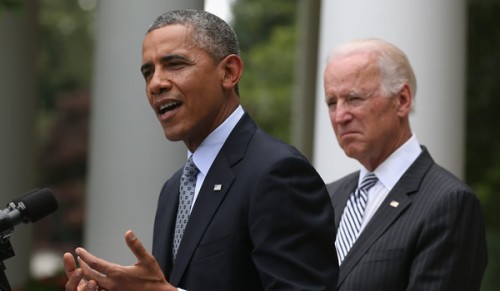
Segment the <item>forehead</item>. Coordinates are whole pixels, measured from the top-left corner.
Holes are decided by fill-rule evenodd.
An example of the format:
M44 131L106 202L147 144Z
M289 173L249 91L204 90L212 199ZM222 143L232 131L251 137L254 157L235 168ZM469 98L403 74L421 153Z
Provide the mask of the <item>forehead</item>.
M378 83L379 77L379 73L378 58L374 54L363 52L357 52L332 58L325 69L324 76L325 88L330 90L352 88L362 89L364 87L373 85L373 83Z
M188 50L193 48L194 46L190 40L190 36L193 29L188 26L182 25L170 25L153 30L145 35L142 48L143 60L146 58L151 58L158 54L163 54L179 50Z
M363 75L378 75L379 69L377 56L375 54L366 52L354 52L347 54L338 56L331 59L325 70L328 75L332 77L347 77Z

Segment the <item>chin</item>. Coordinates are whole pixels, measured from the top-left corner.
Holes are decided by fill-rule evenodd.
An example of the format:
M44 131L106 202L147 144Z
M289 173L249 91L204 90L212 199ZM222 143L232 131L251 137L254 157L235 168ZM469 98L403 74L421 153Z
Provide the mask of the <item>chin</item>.
M344 151L345 155L351 158L355 159L359 156L360 152L359 149L352 147L342 147L343 151Z
M164 130L164 134L167 140L171 141L173 142L182 140L181 136L180 135L169 132L166 131L168 130Z

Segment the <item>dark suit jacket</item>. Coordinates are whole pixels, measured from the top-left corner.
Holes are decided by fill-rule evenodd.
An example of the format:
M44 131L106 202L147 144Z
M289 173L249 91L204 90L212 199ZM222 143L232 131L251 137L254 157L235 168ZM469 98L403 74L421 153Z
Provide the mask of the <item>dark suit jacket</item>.
M487 262L487 255L484 224L480 203L473 194L470 188L450 173L436 164L424 147L423 152L405 173L394 187L350 250L340 268L338 290L381 291L415 290L428 291L437 290L444 291L472 291L480 289L480 284ZM335 211L335 225L338 226L348 197L357 186L359 171L328 185Z
M172 240L178 202L180 170L164 184L159 199L154 228L153 253L160 264L167 278L173 285L190 291L205 290L237 291L246 290L335 290L338 274L338 269L334 242L335 234L333 209L324 183L313 167L297 150L267 135L256 126L246 113L231 133L212 165L204 181L193 209L174 263L172 263ZM216 184L223 185L220 191L213 190Z

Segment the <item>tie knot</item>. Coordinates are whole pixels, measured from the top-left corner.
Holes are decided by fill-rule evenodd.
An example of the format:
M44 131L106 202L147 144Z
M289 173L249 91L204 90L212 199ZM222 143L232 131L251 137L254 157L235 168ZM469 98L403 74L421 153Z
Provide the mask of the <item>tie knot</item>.
M377 183L378 179L375 174L370 172L364 177L359 188L365 191L367 191Z
M193 160L193 155L191 155L187 161L183 169L183 175L185 176L192 177L197 175L199 171L195 164Z

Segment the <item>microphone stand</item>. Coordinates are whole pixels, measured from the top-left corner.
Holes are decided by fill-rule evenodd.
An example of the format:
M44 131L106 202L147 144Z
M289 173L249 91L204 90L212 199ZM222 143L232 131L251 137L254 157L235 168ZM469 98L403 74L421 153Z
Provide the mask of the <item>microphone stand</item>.
M0 290L3 291L10 291L12 290L5 272L6 267L3 261L6 259L13 257L15 254L11 244L9 238L5 238L3 237L1 238L0 239Z
M9 282L5 274L5 266L3 262L0 262L0 267L2 270L0 273L0 290L3 291L10 291L12 290L10 286Z

